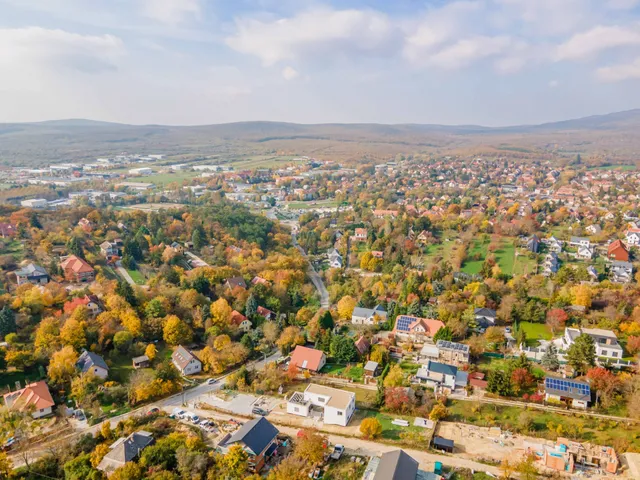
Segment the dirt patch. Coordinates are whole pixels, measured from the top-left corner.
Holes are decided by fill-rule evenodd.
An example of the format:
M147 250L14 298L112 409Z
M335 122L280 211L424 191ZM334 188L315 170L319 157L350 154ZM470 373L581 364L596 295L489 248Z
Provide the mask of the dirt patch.
M499 428L487 428L448 422L440 422L437 427L436 435L449 439L454 441L455 448L454 453L463 455L469 458L480 458L487 459L498 462L505 458L511 458L515 450L520 450L524 449L524 441L526 437L519 435L513 435L508 432L501 431ZM531 438L530 441L536 441Z

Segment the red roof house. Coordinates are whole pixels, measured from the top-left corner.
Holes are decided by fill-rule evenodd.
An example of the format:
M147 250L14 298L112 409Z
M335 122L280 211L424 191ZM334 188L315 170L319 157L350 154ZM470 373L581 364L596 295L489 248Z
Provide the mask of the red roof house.
M629 262L629 252L624 243L620 240L616 240L608 246L608 250L607 257L612 260L622 261Z
M396 318L396 322L393 333L397 338L403 341L409 340L419 342L423 342L425 337L432 338L440 328L444 328L444 323L439 320L422 318L413 316L404 315L400 315Z
M33 418L38 418L43 417L52 413L52 409L55 405L47 385L44 381L39 381L28 385L23 389L8 393L3 396L5 405L10 409L22 412L31 412Z
M301 369L317 372L326 364L326 354L320 350L297 345L291 356L290 364L292 364Z
M64 272L66 278L71 281L82 282L86 282L93 281L95 277L95 271L86 261L80 258L75 255L71 255L61 262L61 268Z
M235 310L232 311L231 318L231 323L236 326L241 330L245 332L251 330L252 325L250 320L248 320L246 316Z

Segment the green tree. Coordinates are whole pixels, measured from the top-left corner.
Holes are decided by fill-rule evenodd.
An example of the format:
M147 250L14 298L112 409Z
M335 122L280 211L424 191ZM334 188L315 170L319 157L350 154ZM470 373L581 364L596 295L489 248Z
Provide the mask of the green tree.
M257 310L258 304L257 300L253 294L254 293L251 293L248 298L245 307L245 315L249 318L256 314Z
M506 371L494 369L489 373L487 381L487 391L503 396L507 396L511 394L510 375Z
M79 240L77 237L70 237L66 243L66 247L69 253L78 257L84 258L84 252Z
M102 473L92 467L90 459L90 454L87 453L76 457L64 464L64 468L65 480L100 480L103 478Z
M545 351L541 360L541 363L543 367L549 370L554 371L558 370L560 364L557 355L557 350L556 346L552 343L550 343Z
M453 337L453 334L451 330L448 326L447 326L440 328L435 334L433 338L434 343L437 343L438 340L441 340L452 341Z
M334 335L330 344L330 355L341 363L346 363L354 361L358 358L358 352L352 339L342 335Z
M113 343L115 348L121 353L126 353L132 345L133 339L133 335L128 331L124 330L116 333L113 338Z
M166 314L165 308L161 300L157 298L154 298L147 303L145 307L145 315L149 318L157 318L164 317Z
M14 312L6 305L0 310L0 338L4 339L5 336L11 333L16 333L17 329Z
M119 295L125 299L131 306L137 306L137 299L133 290L130 284L124 280L119 280L117 284L115 289L115 293Z
M595 365L596 348L593 338L586 334L581 334L576 338L574 342L567 351L567 363L573 368L577 374L581 375L586 374L587 370Z
M319 321L319 326L321 329L328 330L333 329L334 325L334 321L330 311L327 310L320 316Z
M205 242L204 236L203 235L200 229L195 229L192 234L192 236L191 240L193 244L193 248L198 251L204 246Z

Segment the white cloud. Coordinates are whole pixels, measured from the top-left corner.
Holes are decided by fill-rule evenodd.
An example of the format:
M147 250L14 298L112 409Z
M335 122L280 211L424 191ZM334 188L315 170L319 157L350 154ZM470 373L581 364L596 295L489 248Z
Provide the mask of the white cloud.
M635 28L619 26L597 26L587 31L575 35L566 42L558 46L555 57L556 61L565 60L583 60L594 56L608 49L627 46L640 45L640 31L637 26Z
M292 67L288 66L283 69L282 74L283 78L288 81L292 80L298 77L299 76L299 72Z
M165 24L172 25L177 25L183 22L189 17L198 16L201 12L200 0L141 0L142 4L142 13L147 17Z
M236 20L236 32L225 40L227 45L236 51L258 57L266 67L282 61L296 59L307 55L311 56L316 55L382 54L392 51L396 38L396 29L387 16L380 12L360 10L335 10L327 8L318 8L300 13L290 18L282 18L271 22L245 18Z
M497 13L513 25L516 21L520 21L531 28L531 33L554 35L573 32L577 28L588 23L593 17L597 18L596 13L597 8L593 6L593 0L493 0L500 9ZM598 3L603 0L594 0Z
M510 37L505 36L493 37L481 36L477 36L460 40L444 48L427 59L427 64L447 69L452 69L464 67L478 60L503 53L511 43Z
M53 30L36 27L14 29L0 29L0 45L11 46L0 50L0 69L9 71L14 68L18 71L42 71L46 70L53 73L62 73L66 70L72 70L89 73L116 69L118 60L122 57L125 51L123 43L119 38L112 35L83 35L72 33L62 30ZM16 72L11 72L11 77L16 78Z
M631 63L627 64L622 64L599 68L596 72L596 76L601 80L607 82L615 82L633 79L640 79L640 56Z
M608 0L607 5L610 8L616 10L629 10L635 7L640 4L640 0Z

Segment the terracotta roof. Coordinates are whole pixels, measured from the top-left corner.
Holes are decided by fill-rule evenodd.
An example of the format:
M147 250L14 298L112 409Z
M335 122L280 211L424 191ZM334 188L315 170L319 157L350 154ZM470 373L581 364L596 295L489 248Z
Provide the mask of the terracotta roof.
M172 360L178 365L180 369L184 370L193 359L198 359L195 355L182 346L180 344L172 354Z
M266 318L269 316L273 315L273 312L270 310L264 307L260 306L258 306L256 312L259 315Z
M618 249L622 249L626 251L628 251L625 245L620 239L613 241L608 247L608 253L610 253Z
M61 268L64 270L71 270L76 273L87 273L95 271L86 261L74 255L71 255L64 260L61 264Z
M368 350L370 346L370 342L364 337L362 336L355 342L355 346L358 351L361 355L364 355Z
M239 312L235 310L234 309L231 315L231 323L235 325L240 325L243 321L247 320L247 317L243 315Z
M39 381L28 385L23 389L13 392L4 395L4 403L10 408L22 411L26 410L32 405L38 410L46 409L55 405L47 385L44 381Z
M290 363L298 367L314 371L319 370L322 359L325 353L320 350L297 345L291 357Z

